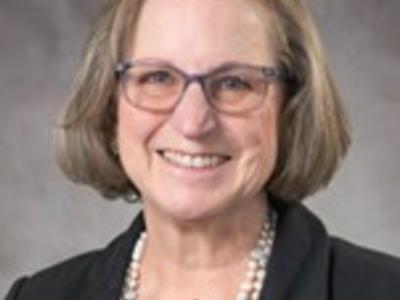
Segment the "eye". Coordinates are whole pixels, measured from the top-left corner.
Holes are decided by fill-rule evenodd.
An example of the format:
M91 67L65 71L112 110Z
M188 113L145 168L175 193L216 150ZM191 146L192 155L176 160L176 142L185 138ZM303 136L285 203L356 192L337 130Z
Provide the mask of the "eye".
M223 90L227 91L231 90L232 91L237 91L252 90L252 85L250 81L245 79L244 77L234 76L226 76L219 79L218 79L217 83L218 89L223 91Z
M172 84L174 81L174 77L169 71L165 70L156 70L154 71L149 71L144 73L140 75L138 79L138 83L142 85L145 84Z

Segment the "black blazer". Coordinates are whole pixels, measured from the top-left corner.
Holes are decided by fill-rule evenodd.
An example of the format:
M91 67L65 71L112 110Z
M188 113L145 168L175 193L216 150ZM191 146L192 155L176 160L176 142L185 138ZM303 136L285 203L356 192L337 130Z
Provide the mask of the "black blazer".
M329 237L320 221L302 205L297 204L292 206L281 205L277 206L279 216L276 239L269 267L260 298L264 300L400 300L400 263L398 259L356 246L342 240ZM128 264L131 250L140 233L144 228L143 217L141 213L127 231L118 237L106 249L86 254L67 261L31 276L20 279L14 283L5 300L119 300L126 268Z

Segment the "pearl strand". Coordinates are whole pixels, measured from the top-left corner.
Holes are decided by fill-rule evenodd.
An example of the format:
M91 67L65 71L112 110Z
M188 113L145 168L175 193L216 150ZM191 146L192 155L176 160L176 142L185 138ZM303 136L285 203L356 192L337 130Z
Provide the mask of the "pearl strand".
M275 236L276 214L273 210L269 217L265 222L256 244L249 255L248 262L248 269L245 280L240 286L238 293L235 298L235 300L255 300L259 299L264 279L266 275L266 268L270 257ZM120 300L138 300L138 293L140 274L140 263L142 258L147 237L146 232L142 232L135 246L131 256L131 261L127 270L124 286Z

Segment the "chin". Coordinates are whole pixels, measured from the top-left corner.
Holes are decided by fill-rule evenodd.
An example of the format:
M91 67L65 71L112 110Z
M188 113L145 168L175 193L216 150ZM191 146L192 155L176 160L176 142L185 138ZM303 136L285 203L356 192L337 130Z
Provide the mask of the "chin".
M158 198L158 201L153 201L152 205L148 203L147 209L155 209L161 214L170 219L179 222L192 222L208 220L223 214L229 209L229 201L220 197L217 199L204 194L200 195L195 195L194 193L172 197L165 197Z

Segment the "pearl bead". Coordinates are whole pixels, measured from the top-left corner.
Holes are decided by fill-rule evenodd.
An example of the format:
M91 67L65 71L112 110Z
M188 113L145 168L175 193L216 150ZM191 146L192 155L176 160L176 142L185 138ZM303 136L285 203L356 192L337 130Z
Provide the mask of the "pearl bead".
M258 239L257 246L258 246L262 248L266 247L267 246L267 242L266 239L260 239L259 241Z
M139 274L140 275L138 270L133 270L129 272L129 277L131 277L133 279L137 280L139 278Z
M236 296L235 300L250 300L248 296L248 293L246 292L241 292Z
M247 293L251 291L253 287L252 284L252 282L245 282L241 284L240 289L243 292L247 292Z
M258 266L257 262L256 261L251 259L250 261L249 259L248 266L248 267L250 271L254 271Z
M128 292L124 293L124 298L127 299L131 299L136 297L136 293L134 291L130 290L131 291L126 291Z
M271 249L272 248L266 247L262 250L264 255L265 256L269 256L271 253Z
M256 248L251 252L250 257L256 260L263 258L264 255L262 249L258 248Z
M249 270L246 275L246 279L252 281L250 280L254 280L256 276L256 274L255 270Z
M131 263L131 264L128 271L130 272L128 273L131 273L138 272L140 268L140 265L138 261L137 260L133 260Z
M127 279L126 282L126 286L131 289L133 289L137 287L138 285L138 281L134 279Z
M253 283L253 287L256 291L260 291L262 288L262 282L261 282L258 280Z
M266 274L266 270L265 269L261 269L257 271L256 274L255 273L257 279L262 280Z
M254 292L254 293L251 294L251 300L259 300L259 294Z

